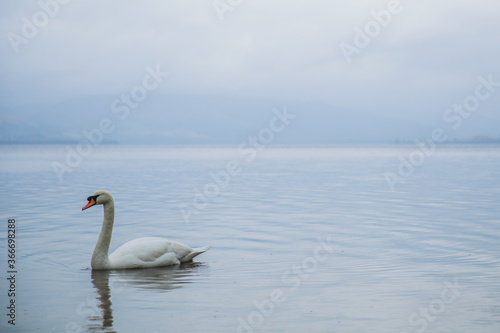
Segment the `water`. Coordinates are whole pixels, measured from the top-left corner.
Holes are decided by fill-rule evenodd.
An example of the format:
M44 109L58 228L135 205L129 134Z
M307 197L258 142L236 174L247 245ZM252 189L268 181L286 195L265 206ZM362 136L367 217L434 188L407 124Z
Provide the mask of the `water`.
M500 146L449 146L440 148L392 191L383 175L388 171L397 173L400 156L408 156L416 147L392 146L277 147L258 152L254 160L249 161L250 154L242 154L234 147L97 146L59 180L51 166L54 161L64 164L67 152L65 146L0 146L1 217L6 226L8 217L15 217L17 226L16 326L8 325L7 234L5 225L0 235L1 267L1 332L410 332L499 332L500 325ZM212 249L196 258L194 264L156 269L92 273L90 259L102 223L102 206L81 212L88 196L98 189L106 189L115 196L116 218L111 250L131 239L144 236L160 236L176 240L194 247L212 245ZM222 176L230 160L239 172L228 179Z

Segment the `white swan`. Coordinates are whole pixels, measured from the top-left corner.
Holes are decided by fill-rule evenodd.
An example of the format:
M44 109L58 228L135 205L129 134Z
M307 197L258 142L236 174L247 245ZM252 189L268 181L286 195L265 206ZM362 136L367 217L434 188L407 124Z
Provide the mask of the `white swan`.
M106 191L101 190L96 192L87 198L88 202L82 209L82 211L95 205L104 205L104 218L102 228L94 251L92 257L91 263L92 269L98 270L117 269L142 268L159 267L173 265L191 261L196 256L208 250L211 246L193 249L183 244L165 239L156 237L149 237L139 238L128 242L119 247L115 252L108 256L113 227L114 221L114 201L112 195Z

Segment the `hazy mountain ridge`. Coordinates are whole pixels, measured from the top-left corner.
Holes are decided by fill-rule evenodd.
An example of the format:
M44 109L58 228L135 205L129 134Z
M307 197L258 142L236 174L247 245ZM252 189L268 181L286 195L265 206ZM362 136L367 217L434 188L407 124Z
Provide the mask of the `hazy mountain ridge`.
M445 123L432 124L393 117L386 117L358 110L344 110L327 105L313 102L296 102L286 103L267 100L256 101L251 99L226 98L219 96L161 96L152 96L126 114L116 112L111 105L116 96L89 96L52 105L32 107L0 113L0 143L77 143L85 138L84 131L90 132L99 130L99 124L104 118L110 122L113 130L103 133L102 143L149 144L239 144L250 136L255 136L264 128L269 127L269 122L274 116L273 109L284 110L295 116L282 132L276 133L272 142L278 144L357 144L411 142L429 137L434 127L444 127L451 141L473 143L492 143L498 140L496 134L500 132L496 121L476 115L473 120L468 121L457 131L449 129Z

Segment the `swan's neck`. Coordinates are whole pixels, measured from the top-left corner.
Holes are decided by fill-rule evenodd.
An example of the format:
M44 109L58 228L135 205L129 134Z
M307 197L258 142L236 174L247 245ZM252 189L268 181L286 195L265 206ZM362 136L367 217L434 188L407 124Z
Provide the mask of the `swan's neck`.
M114 221L114 202L112 201L103 205L104 209L104 218L102 227L92 258L91 265L93 269L105 269L110 268L111 264L108 256L112 233Z

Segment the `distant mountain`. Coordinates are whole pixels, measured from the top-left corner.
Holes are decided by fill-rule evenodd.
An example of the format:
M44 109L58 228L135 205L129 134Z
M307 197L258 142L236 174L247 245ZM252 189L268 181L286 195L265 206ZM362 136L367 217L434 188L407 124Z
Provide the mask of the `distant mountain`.
M270 121L274 117L273 108L280 110L286 108L287 112L296 116L284 130L274 134L271 144L346 144L393 143L396 138L401 142L427 138L436 126L443 126L447 124L427 124L408 120L403 117L386 117L363 111L341 109L320 103L232 98L217 96L152 95L133 107L127 107L122 103L116 103L118 96L88 96L63 102L56 105L39 105L16 109L0 108L9 111L0 113L0 143L75 143L86 139L85 133L96 133L103 121L108 127L106 132L101 135L104 143L157 144L239 144L251 136L255 136L270 126ZM496 122L478 117L474 121L470 121L458 131L449 131L451 141L462 137L471 137L483 133L498 133L500 130ZM489 131L480 131L485 128Z
M62 126L54 125L39 121L32 121L22 120L0 114L0 144L77 144L82 138L82 136L70 131L65 131ZM111 140L107 140L103 143L116 143L116 141Z
M68 142L68 143L76 141L75 138L66 137L62 129L57 126L41 123L30 122L28 121L10 118L8 121L4 115L0 120L0 143L51 143Z
M468 144L500 144L500 135L497 137L490 136L486 135L480 135L470 138L460 139L456 139L448 141L447 143Z

